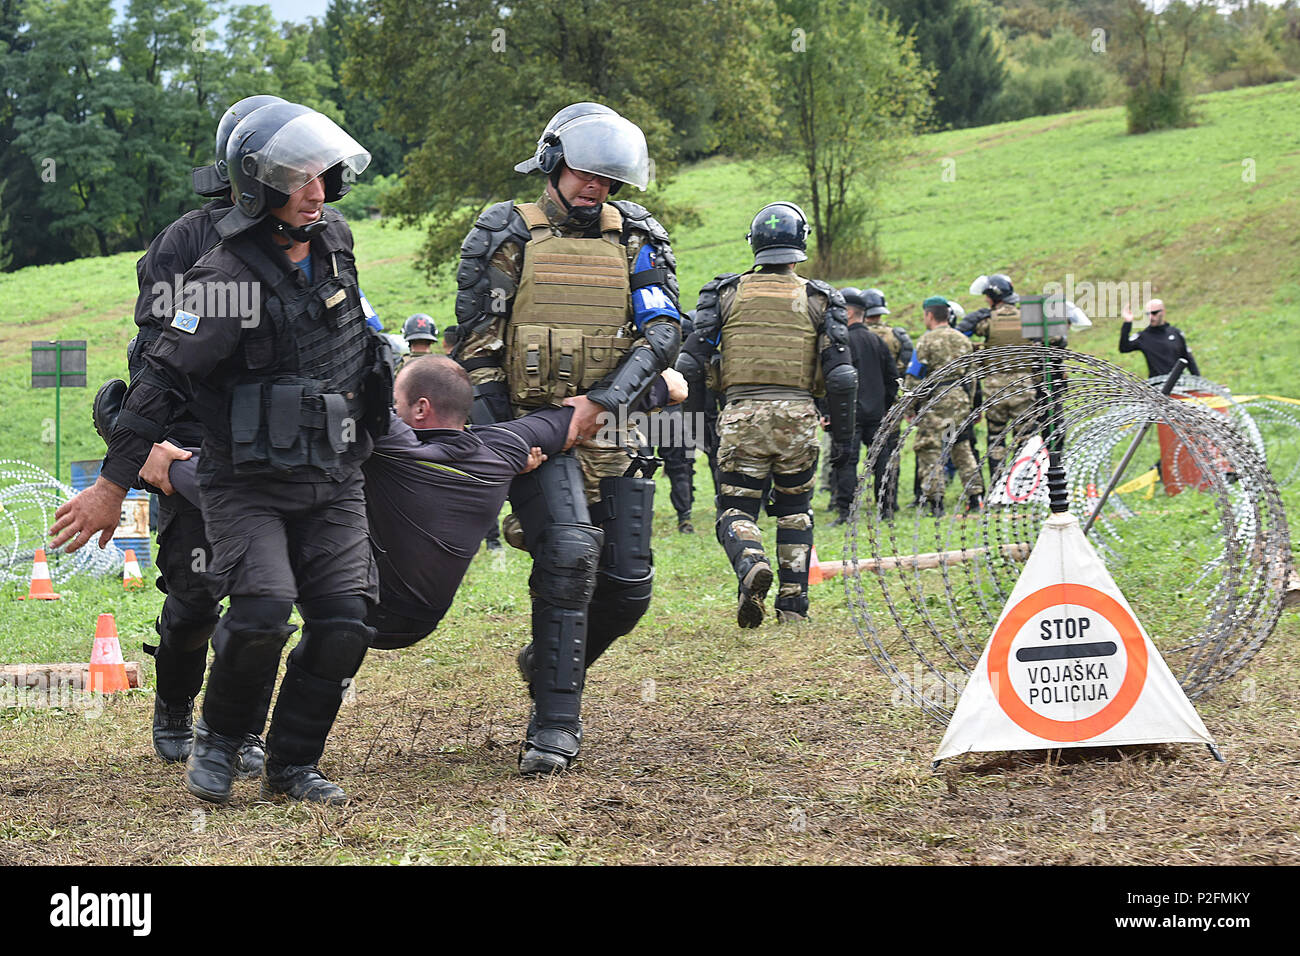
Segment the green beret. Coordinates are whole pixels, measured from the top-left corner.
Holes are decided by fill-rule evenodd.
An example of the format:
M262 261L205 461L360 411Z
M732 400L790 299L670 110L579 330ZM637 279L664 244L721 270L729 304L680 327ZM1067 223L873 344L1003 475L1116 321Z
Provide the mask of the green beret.
M928 309L938 307L948 308L949 302L945 297L936 295L925 299L923 303L923 308Z

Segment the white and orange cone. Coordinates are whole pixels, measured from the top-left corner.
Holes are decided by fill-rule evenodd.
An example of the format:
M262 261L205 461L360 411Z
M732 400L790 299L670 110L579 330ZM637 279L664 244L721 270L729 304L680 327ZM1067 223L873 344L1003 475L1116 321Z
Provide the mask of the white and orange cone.
M125 554L123 580L124 589L144 588L144 581L137 558L133 549L126 549Z
M23 599L54 600L60 599L60 595L54 592L50 575L45 551L39 548L35 550L33 571L30 583L29 594Z
M129 688L129 682L116 629L114 616L110 613L101 613L98 618L89 669L91 691L104 694L115 693Z

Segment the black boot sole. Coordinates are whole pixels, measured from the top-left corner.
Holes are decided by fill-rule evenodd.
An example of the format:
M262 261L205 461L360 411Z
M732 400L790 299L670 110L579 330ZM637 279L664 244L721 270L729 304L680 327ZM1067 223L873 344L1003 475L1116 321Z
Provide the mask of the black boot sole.
M761 625L765 614L764 603L773 579L772 572L769 565L761 564L754 567L746 577L746 581L741 583L742 591L737 613L737 624L743 629L754 629Z

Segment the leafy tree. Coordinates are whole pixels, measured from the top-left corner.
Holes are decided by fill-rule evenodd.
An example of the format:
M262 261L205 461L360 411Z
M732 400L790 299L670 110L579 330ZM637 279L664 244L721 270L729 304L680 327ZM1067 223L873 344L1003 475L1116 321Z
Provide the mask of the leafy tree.
M1129 133L1142 133L1165 128L1191 125L1193 121L1189 91L1186 87L1183 73L1192 44L1213 8L1207 0L1175 0L1157 12L1142 0L1124 0L1121 21L1126 36L1131 38L1124 49L1123 69L1130 88L1127 103Z
M930 117L932 72L923 67L910 37L903 37L879 12L864 4L822 0L778 0L782 23L774 45L782 123L768 150L768 168L790 185L811 220L819 272L827 276L861 274L876 255L873 221L880 187L892 166L906 152L915 134Z
M693 104L705 104L711 119L708 131L693 125L687 132L693 152L735 147L763 138L776 121L770 85L763 80L760 22L771 10L770 0L663 0L654 4L631 4L609 0L535 0L525 3L478 0L430 4L425 0L369 0L351 35L343 82L354 88L365 85L382 107L382 127L413 146L405 157L401 185L390 194L385 208L407 224L423 224L429 232L420 260L429 272L452 260L474 217L487 203L539 189L538 182L521 179L512 166L530 154L547 118L574 101L595 100L617 110L644 129L660 184L670 178L685 140L673 124ZM661 215L668 209L657 195L644 197L631 192Z
M993 105L1003 85L1006 71L1002 53L985 8L973 0L886 0L887 9L898 18L903 30L914 32L916 50L925 66L935 72L934 99L934 117L942 126L958 128L990 122Z

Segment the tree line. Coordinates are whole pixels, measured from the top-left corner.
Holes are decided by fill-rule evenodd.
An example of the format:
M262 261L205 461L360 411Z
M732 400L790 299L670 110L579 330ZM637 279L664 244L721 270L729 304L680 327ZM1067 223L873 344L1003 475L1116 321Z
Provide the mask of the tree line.
M1219 7L1200 0L1174 0L1155 11L1142 0L660 0L642 5L610 0L332 0L324 19L278 24L266 5L227 6L207 0L132 0L117 14L110 0L0 0L0 269L138 249L193 203L188 169L211 161L216 120L230 103L253 93L275 93L321 110L343 124L375 157L350 202L375 207L427 232L420 262L431 274L454 260L459 243L482 206L523 188L512 169L555 109L581 99L598 99L645 129L661 190L681 163L721 154L745 158L761 176L807 205L822 272L859 275L876 253L872 223L878 189L917 133L1112 103L1127 102L1131 132L1195 122L1190 97L1199 90L1288 78L1300 70L1300 0L1273 7L1255 0ZM645 201L670 222L689 222L693 212L652 193Z

